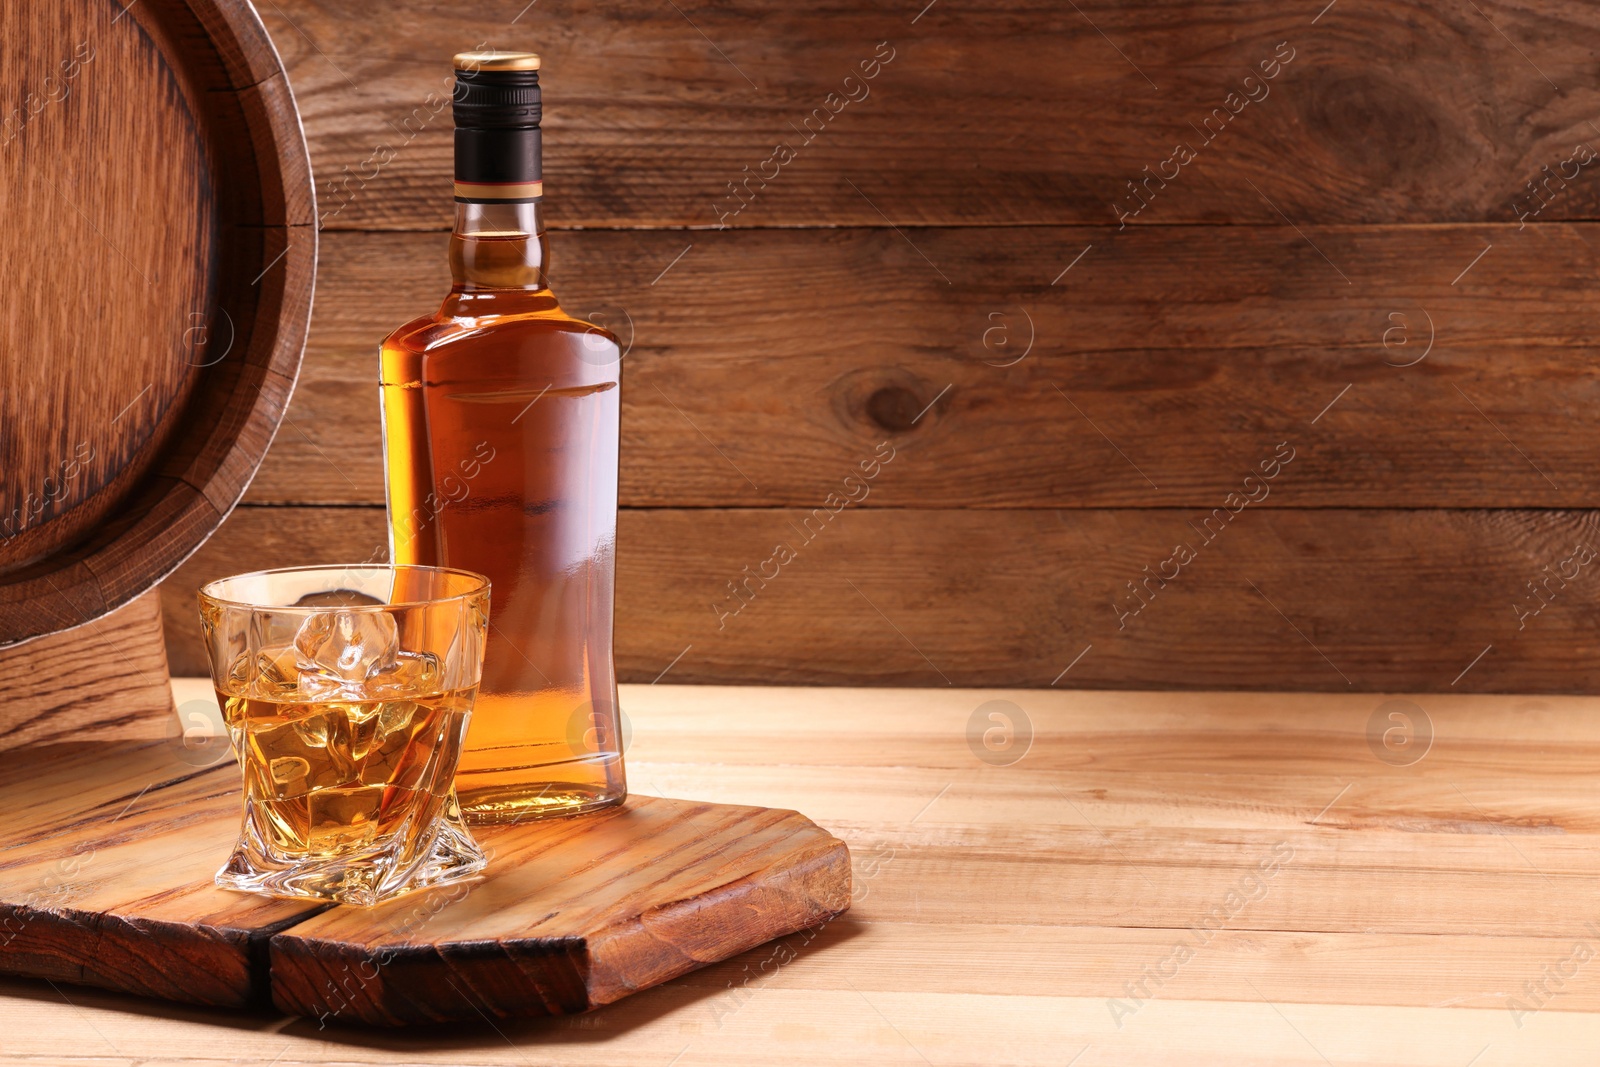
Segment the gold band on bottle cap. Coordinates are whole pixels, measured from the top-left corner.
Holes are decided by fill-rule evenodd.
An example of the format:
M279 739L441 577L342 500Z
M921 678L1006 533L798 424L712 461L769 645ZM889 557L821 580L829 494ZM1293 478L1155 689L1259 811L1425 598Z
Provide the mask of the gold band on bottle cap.
M467 202L528 202L542 197L542 181L489 183L481 182L468 182L457 180L454 184L454 195L457 200Z
M456 54L453 61L455 69L459 71L534 71L540 69L540 58L537 54L528 52L470 51Z

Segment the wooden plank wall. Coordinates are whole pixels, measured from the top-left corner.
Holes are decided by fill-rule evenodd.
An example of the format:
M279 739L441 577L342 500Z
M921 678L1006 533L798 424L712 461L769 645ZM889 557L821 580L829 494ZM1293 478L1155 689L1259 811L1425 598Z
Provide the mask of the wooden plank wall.
M383 540L375 343L390 327L438 300L447 284L450 54L471 45L535 49L544 56L547 195L557 291L573 311L602 318L632 343L626 359L618 633L623 678L673 681L1288 689L1582 691L1600 684L1595 445L1600 396L1592 350L1597 266L1600 8L1538 0L1462 4L996 0L619 2L268 0L261 11L291 72L319 181L324 243L310 349L289 418L242 508L164 590L174 668L199 673L191 593L199 580L256 566L371 557Z

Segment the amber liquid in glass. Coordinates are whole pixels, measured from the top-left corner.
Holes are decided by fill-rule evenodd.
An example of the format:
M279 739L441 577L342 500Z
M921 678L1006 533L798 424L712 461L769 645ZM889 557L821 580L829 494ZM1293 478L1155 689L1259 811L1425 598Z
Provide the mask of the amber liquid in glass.
M398 699L306 703L292 695L281 699L216 692L244 768L246 800L270 855L285 857L342 857L364 849L398 832L408 837L398 848L401 856L411 857L450 801L450 778L438 773L443 753L458 744L474 698L471 689L442 692L408 692Z
M463 568L486 574L492 582L484 671L456 781L462 808L471 822L501 822L548 814L570 814L618 802L625 794L612 644L621 357L612 334L564 313L545 283L545 240L536 205L459 204L450 253L454 286L438 311L403 325L381 345L382 393L392 561Z

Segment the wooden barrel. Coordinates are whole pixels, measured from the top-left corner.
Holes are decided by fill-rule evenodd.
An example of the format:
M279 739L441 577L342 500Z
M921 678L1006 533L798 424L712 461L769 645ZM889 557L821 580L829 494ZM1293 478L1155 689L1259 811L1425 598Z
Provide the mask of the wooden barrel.
M304 138L280 60L253 8L239 0L53 0L0 6L0 74L5 112L0 118L0 182L7 214L0 241L0 647L88 623L149 591L208 537L241 497L279 426L295 380L308 326L317 243L314 189Z

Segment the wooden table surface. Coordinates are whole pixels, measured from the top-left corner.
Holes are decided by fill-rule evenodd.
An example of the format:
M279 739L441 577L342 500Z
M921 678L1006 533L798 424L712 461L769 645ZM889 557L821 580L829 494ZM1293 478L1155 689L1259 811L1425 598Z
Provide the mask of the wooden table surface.
M855 858L855 906L841 919L582 1017L441 1030L379 1031L328 1027L280 1015L191 1009L41 981L0 980L0 1064L296 1064L613 1065L620 1067L844 1063L957 1065L1290 1064L1591 1065L1600 1046L1600 835L1600 699L1555 697L1358 695L732 688L624 686L630 787L642 793L796 808L848 841ZM202 682L178 681L179 703L205 693Z

